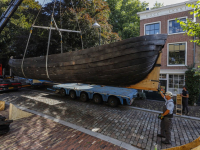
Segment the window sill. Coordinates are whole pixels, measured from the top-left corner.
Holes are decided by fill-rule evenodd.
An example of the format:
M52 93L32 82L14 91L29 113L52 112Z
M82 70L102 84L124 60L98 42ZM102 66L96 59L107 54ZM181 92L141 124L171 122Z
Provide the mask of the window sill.
M160 34L162 33L158 33L154 34L143 34L146 35L153 35Z
M179 32L177 33L170 33L172 34L168 33L168 35L174 35L188 33L186 32Z
M167 65L167 67L186 67L188 65Z

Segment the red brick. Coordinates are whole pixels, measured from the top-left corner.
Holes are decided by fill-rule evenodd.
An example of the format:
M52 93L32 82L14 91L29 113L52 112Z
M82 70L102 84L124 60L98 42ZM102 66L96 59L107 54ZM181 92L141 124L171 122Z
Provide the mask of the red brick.
M193 39L192 37L188 37L188 36L182 33L180 34L176 34L168 35L168 37L165 46L162 51L161 69L186 69L186 67L184 66L167 66L167 44L170 43L183 42L187 42L187 66L193 64L193 52L194 44L189 40ZM168 15L160 16L158 17L141 20L140 21L140 35L143 36L144 34L144 24L154 22L156 22L160 21L161 23L161 33L164 34L168 34L168 20L183 17L193 18L193 15L190 15L190 11L183 11L185 12L176 13Z

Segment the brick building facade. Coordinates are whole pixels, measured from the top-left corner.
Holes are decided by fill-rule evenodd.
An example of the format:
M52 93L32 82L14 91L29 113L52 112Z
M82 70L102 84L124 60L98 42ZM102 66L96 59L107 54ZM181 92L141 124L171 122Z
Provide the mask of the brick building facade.
M188 37L185 33L180 26L180 24L176 22L176 18L177 18L185 22L187 18L191 18L192 20L196 21L195 15L190 15L192 8L186 6L186 3L196 3L197 0L191 0L185 2L174 4L151 10L148 10L137 13L140 17L140 36L152 34L168 34L168 37L165 46L162 51L162 55L160 75L160 79L161 85L165 90L170 91L175 95L182 92L182 88L185 84L185 72L189 66L191 66L194 64L199 65L198 57L199 57L198 51L199 47L189 41L195 37Z

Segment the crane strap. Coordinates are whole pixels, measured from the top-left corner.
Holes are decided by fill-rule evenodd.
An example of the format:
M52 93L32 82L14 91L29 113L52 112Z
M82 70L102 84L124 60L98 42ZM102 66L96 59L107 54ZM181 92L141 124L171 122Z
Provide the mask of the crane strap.
M52 26L54 16L54 12L55 8L56 0L54 2L54 5L52 14L50 28L48 42L47 50L46 57L46 74L48 79L51 80L49 75L48 68L48 58L50 43L51 36Z
M27 78L24 72L24 61L25 57L28 47L31 36L32 35L33 27L38 17L40 12L41 12L42 8L43 7L41 7L31 27L31 28L28 39L24 53L21 65L21 69L24 77ZM45 2L45 0L43 2L43 6Z

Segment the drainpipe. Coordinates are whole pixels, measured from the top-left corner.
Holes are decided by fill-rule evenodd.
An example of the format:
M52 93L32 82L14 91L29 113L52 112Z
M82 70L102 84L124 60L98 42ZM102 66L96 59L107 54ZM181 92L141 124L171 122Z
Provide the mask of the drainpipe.
M194 49L193 53L194 51L193 58L193 62L195 68L195 59L196 47L196 43L194 42ZM196 36L194 36L194 41L196 39Z
M194 42L194 48L193 53L194 51L193 56L193 64L195 68L195 59L196 47L196 43ZM194 12L193 16L193 20L196 24L196 14ZM196 39L196 36L194 36L194 41ZM195 11L195 8L194 9Z

